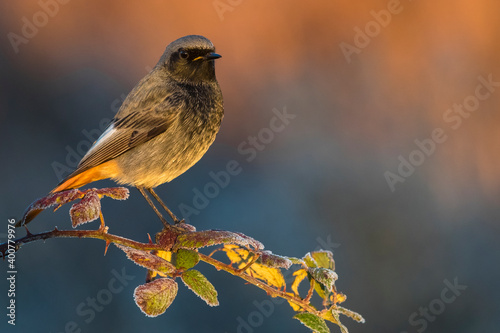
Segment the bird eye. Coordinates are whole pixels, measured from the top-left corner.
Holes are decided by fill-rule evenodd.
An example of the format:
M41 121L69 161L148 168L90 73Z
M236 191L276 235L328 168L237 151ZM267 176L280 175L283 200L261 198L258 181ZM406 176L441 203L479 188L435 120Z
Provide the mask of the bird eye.
M180 58L185 59L187 59L189 55L188 52L187 53L184 49L180 49L179 52L179 54Z

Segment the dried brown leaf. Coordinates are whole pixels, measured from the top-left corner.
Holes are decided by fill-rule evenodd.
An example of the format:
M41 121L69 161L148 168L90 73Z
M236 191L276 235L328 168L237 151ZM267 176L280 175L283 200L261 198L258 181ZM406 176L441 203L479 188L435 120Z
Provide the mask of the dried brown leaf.
M127 188L123 187L113 187L109 188L97 189L93 188L92 190L101 196L106 196L111 198L115 200L124 200L128 199L129 195L129 191Z
M281 268L288 269L291 267L292 263L288 258L274 254L270 251L265 250L260 253L260 257L259 259L260 263L266 266L276 268Z
M100 198L97 193L93 191L88 191L84 196L81 201L73 205L70 210L70 214L73 228L85 223L93 221L99 218L101 210Z
M42 211L52 206L56 206L56 209L64 204L72 201L83 196L83 193L77 189L73 189L50 194L33 202L27 209L24 214L22 219L16 224L16 228L22 225L26 222L24 221L29 221L35 216Z
M126 253L127 257L134 262L140 266L147 268L149 270L162 274L171 274L177 271L176 270L175 266L166 260L158 256L154 255L149 252L135 249L121 245L115 243L116 246Z
M220 244L236 244L242 246L249 247L251 246L259 250L265 247L259 242L250 237L237 233L219 230L206 230L208 231L190 232L178 236L173 249L175 251L181 248L190 249L195 249Z

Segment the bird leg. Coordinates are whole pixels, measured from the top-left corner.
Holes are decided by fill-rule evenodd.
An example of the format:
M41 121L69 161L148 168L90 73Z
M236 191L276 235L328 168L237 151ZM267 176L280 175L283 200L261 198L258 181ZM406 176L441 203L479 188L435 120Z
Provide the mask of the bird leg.
M177 217L173 214L163 202L160 198L154 191L152 188L147 188L147 189L149 192L158 202L163 208L170 216L176 225L177 224L183 221L179 221Z
M164 224L165 228L169 229L170 227L170 225L156 207L149 196L148 196L143 187L137 187L137 188L144 197L148 203L160 219L163 224ZM171 211L170 214L172 214Z

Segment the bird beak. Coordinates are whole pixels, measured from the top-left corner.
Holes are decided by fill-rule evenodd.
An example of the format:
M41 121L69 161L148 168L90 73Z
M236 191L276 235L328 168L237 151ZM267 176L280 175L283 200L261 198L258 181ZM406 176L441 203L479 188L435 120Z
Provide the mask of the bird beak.
M213 53L206 54L208 55L196 57L193 61L202 60L214 60L222 57L221 56L221 55L211 52Z
M207 54L204 58L206 60L214 60L222 57L221 56L221 55L212 52L212 53Z

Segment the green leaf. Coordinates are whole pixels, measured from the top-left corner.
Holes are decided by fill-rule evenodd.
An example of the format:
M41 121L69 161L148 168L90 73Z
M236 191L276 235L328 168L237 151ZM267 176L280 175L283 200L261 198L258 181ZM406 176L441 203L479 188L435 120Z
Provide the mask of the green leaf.
M274 268L281 268L288 269L292 266L292 261L285 257L273 254L271 251L262 251L259 258L259 262L263 265Z
M298 319L301 323L315 332L320 333L329 333L330 331L324 319L314 314L306 312L302 312L302 313L297 314L292 318Z
M175 257L175 265L178 269L182 270L186 270L191 268L195 266L199 261L199 256L197 252L192 250L183 249L179 249Z
M338 312L339 313L349 317L356 321L360 323L365 323L365 320L362 315L358 313L347 309L341 306L336 305L331 308L332 313Z
M171 304L177 295L178 287L177 283L173 280L168 278L161 278L137 287L134 292L134 298L136 303L144 314L150 317L155 317L164 313Z
M182 280L188 288L205 301L208 305L213 306L218 306L219 304L217 297L217 292L214 287L206 278L203 274L196 270L190 270L185 272L181 276Z
M314 280L325 286L328 291L333 291L334 286L335 282L338 278L337 274L332 270L325 268L320 267L316 268L309 268L308 271L311 275Z
M293 263L291 264L303 265L304 263L303 259L298 258L294 257L286 257Z
M138 265L146 268L153 271L164 274L171 274L177 271L176 270L175 266L166 260L150 253L146 251L139 250L131 248L121 245L115 243L116 246L126 253L127 257Z
M340 321L338 312L332 311L330 312L334 320L331 321L338 325L341 331L341 333L348 333L348 330L346 326L344 326Z
M324 285L316 281L314 285L314 289L318 295L318 296L324 300L327 299L330 293ZM308 276L311 277L311 275Z

